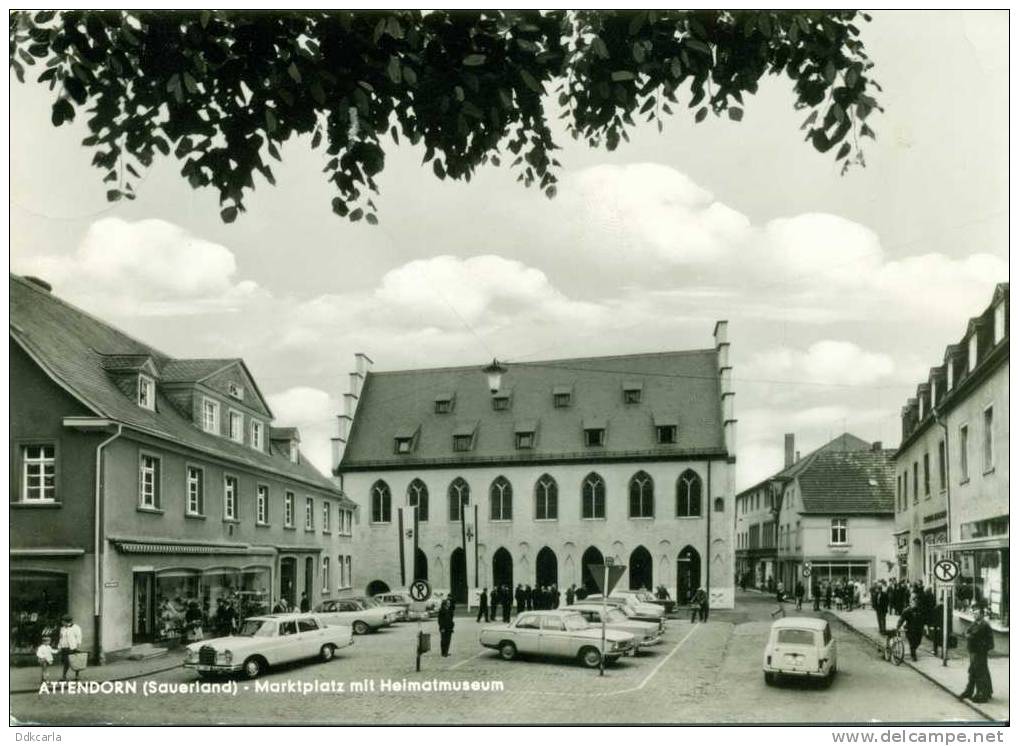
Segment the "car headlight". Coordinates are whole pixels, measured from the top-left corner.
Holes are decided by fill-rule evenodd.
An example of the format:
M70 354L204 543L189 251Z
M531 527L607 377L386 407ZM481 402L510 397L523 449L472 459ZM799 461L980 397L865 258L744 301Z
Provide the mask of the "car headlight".
M198 661L199 655L198 651L194 649L188 648L185 654L185 662L190 663L194 663Z
M217 659L221 659L223 663L228 665L232 663L233 657L231 650L228 650L217 653Z

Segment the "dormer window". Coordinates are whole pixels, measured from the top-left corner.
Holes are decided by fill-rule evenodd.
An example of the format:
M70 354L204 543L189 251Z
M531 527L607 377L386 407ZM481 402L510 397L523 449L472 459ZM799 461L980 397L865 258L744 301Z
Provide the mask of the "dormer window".
M293 463L299 463L300 457L298 445L295 440L291 440L289 444L289 460Z
M228 392L230 396L238 400L243 400L244 396L244 387L234 382L230 382L228 385Z
M453 394L441 394L434 399L434 410L436 414L450 414L453 410Z
M472 435L453 435L453 450L459 452L471 451L473 437Z
M414 450L415 440L419 426L413 425L405 425L397 429L394 435L394 451L398 454L409 454Z
M954 384L954 361L950 358L946 364L946 389L950 391Z
M454 451L459 452L469 451L473 449L475 433L477 429L477 421L459 423L454 430L452 446Z
M137 401L138 405L146 409L155 410L155 385L153 379L140 373L138 377L137 396Z
M413 443L413 438L403 437L397 437L395 440L395 449L397 454L407 454L411 452Z
M563 408L570 407L572 403L572 387L566 386L558 386L553 389L553 403L555 408Z
M251 425L251 446L258 450L264 450L264 425L260 421L252 420Z
M537 420L526 420L516 422L514 428L514 441L516 449L530 449L534 448L536 444Z
M235 410L230 410L229 415L229 437L236 442L243 444L244 440L243 415Z
M642 384L639 382L626 382L623 386L623 398L624 404L640 404L642 397Z
M978 336L975 330L968 342L968 372L972 372L975 368L978 362Z
M603 446L605 442L605 422L601 420L585 420L584 425L584 445L588 447L596 447Z
M676 439L677 427L674 425L656 425L656 438L658 444L676 444Z
M510 397L509 393L504 392L500 392L492 396L492 406L494 411L506 411L510 409Z
M515 447L518 449L530 449L534 447L534 432L517 432L515 435Z
M930 397L931 405L932 409L936 407L937 403L937 385L936 378L932 377L930 383Z
M993 343L996 345L1003 340L1005 333L1006 317L1004 300L994 307L993 324Z
M208 398L204 398L202 408L202 427L207 432L218 435L220 430L219 425L219 402Z

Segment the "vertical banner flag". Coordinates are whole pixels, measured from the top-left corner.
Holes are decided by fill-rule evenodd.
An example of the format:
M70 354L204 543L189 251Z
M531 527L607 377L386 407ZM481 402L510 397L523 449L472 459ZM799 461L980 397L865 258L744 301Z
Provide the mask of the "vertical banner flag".
M407 587L415 581L415 560L417 544L417 506L406 506L398 508L398 528L400 532L399 543L400 551L401 583L403 587Z

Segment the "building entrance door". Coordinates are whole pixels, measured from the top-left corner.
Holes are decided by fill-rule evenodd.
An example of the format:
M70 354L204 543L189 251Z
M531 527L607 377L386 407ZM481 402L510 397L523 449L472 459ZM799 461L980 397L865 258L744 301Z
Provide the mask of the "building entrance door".
M451 591L455 602L459 604L466 604L467 600L468 584L467 576L466 559L464 551L461 547L458 547L452 552L450 561Z
M132 641L135 644L150 642L154 639L155 627L155 602L154 595L155 573L150 571L135 572L133 576L133 618Z
M680 553L677 559L677 602L681 604L687 604L691 595L700 587L701 578L700 555L692 546L687 546Z
M286 600L288 605L292 609L296 607L296 559L292 557L286 557L281 559L280 564L280 597Z

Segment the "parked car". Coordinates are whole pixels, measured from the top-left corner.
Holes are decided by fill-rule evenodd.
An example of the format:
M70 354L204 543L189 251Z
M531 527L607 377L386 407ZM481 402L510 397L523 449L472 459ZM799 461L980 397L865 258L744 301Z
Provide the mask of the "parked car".
M183 666L197 671L201 677L240 672L249 679L257 678L269 667L296 660L317 657L324 661L330 661L337 650L354 644L351 627L327 625L319 615L307 613L258 616L247 619L235 634L187 645Z
M510 624L495 624L482 627L479 639L482 646L498 650L501 657L506 660L511 660L519 654L572 658L580 661L586 666L596 668L601 662L601 628L590 625L579 612L565 610L523 612ZM615 630L606 630L605 662L610 663L631 651L636 643L631 633Z
M649 604L661 606L666 614L672 613L676 606L676 602L671 599L659 599L652 593L646 589L632 590L621 590L617 589L613 591L613 595L624 597L629 596L637 603Z
M392 608L388 609L377 606L367 606L363 602L353 599L334 599L321 602L314 610L328 626L343 625L350 626L354 634L362 635L391 625L396 620L397 610Z
M627 616L625 612L616 607L607 606L605 613L606 628L630 633L634 636L636 650L659 644L662 639L663 630L660 625L652 622L641 621ZM592 625L600 628L602 620L602 605L594 603L581 602L564 608L565 611L575 611L580 614Z
M385 604L374 597L368 596L355 596L350 599L363 604L369 608L376 608L381 609L392 615L393 621L397 622L406 620L406 609L402 606Z
M773 622L763 658L764 681L770 685L775 683L780 676L819 678L830 684L837 672L837 647L828 622L824 619L809 617L784 617Z
M401 591L391 591L374 595L379 602L388 605L400 607L404 612L404 620L426 620L430 617L427 611L416 611L417 602L414 601L407 592Z
M642 621L648 621L658 623L664 628L665 613L663 608L659 606L637 602L626 596L619 596L614 594L605 599L608 603L624 609L630 617ZM587 597L583 600L587 603L601 604L602 596L596 595Z

